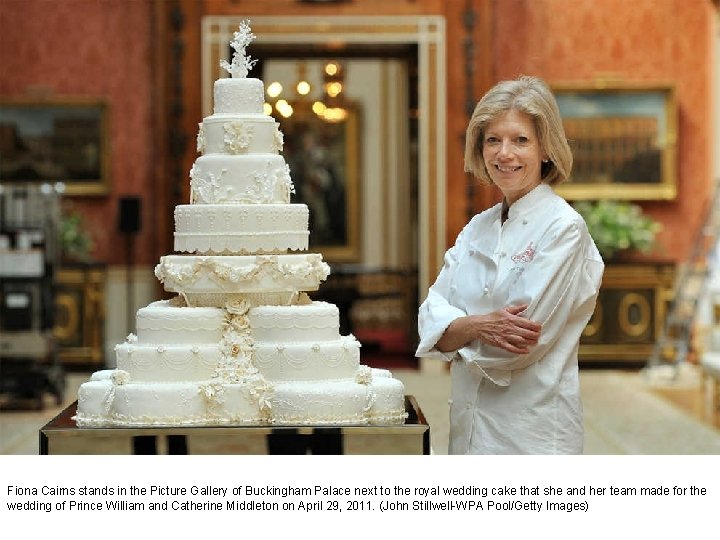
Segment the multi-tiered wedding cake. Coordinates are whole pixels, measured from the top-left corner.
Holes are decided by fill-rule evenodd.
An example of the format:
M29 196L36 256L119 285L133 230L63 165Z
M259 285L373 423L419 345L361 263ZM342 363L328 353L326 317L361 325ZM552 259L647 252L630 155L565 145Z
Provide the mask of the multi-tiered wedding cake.
M293 188L289 168L281 154L283 138L275 120L263 113L264 83L246 76L253 63L244 52L254 37L246 21L234 35L232 63L221 62L232 77L214 81L214 112L199 125L198 150L201 154L190 171L191 204L175 207L175 250L189 254L162 257L154 272L167 291L178 294L173 299L154 302L136 312L137 333L116 347L117 368L97 372L79 388L76 422L80 426L311 424L395 424L405 422L404 386L387 371L360 365L360 343L352 336L340 336L338 307L309 299L306 291L315 291L331 271L319 254L308 253L308 206L289 203Z

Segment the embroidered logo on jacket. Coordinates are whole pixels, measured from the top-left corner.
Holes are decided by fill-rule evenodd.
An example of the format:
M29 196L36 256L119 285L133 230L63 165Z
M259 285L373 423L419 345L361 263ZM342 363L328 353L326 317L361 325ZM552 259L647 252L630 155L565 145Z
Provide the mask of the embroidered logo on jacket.
M521 263L519 262L527 263L533 260L536 252L532 242L530 242L523 252L516 254L511 257L511 260L516 263Z

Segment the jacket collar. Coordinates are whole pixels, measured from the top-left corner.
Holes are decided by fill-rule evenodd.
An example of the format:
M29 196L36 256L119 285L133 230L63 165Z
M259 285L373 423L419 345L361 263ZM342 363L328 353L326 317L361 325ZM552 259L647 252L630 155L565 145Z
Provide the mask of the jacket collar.
M540 183L539 185L512 204L508 210L508 218L511 219L521 215L526 215L534 210L538 206L546 202L549 196L554 193L552 187L544 183ZM508 207L504 198L501 207L501 217L504 210Z

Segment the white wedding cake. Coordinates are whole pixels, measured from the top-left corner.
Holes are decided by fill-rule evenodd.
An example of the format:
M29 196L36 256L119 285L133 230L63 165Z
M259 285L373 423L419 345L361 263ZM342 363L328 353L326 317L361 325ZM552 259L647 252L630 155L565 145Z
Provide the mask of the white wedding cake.
M173 299L154 302L136 312L137 333L116 347L116 368L96 372L78 389L77 426L364 424L399 424L405 421L404 386L387 371L360 365L360 343L352 336L340 336L337 306L311 300L305 292L316 290L331 271L320 254L308 253L308 206L289 203L293 189L289 168L281 154L284 139L275 120L263 113L264 83L246 76L253 63L244 52L254 37L246 21L234 35L232 64L221 62L232 77L217 80L214 85L214 113L199 124L198 157L190 172L191 204L175 207L175 250L187 254L162 257L154 272L167 291L178 294Z

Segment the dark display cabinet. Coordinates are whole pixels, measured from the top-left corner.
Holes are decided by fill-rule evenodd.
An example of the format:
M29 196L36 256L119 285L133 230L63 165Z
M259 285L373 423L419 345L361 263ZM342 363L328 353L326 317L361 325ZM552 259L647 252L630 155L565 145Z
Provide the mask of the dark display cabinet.
M0 406L7 408L42 408L45 394L49 392L54 396L58 404L62 402L64 391L64 373L58 362L53 334L54 318L54 277L59 257L57 234L59 218L59 189L48 184L4 184L0 185Z

